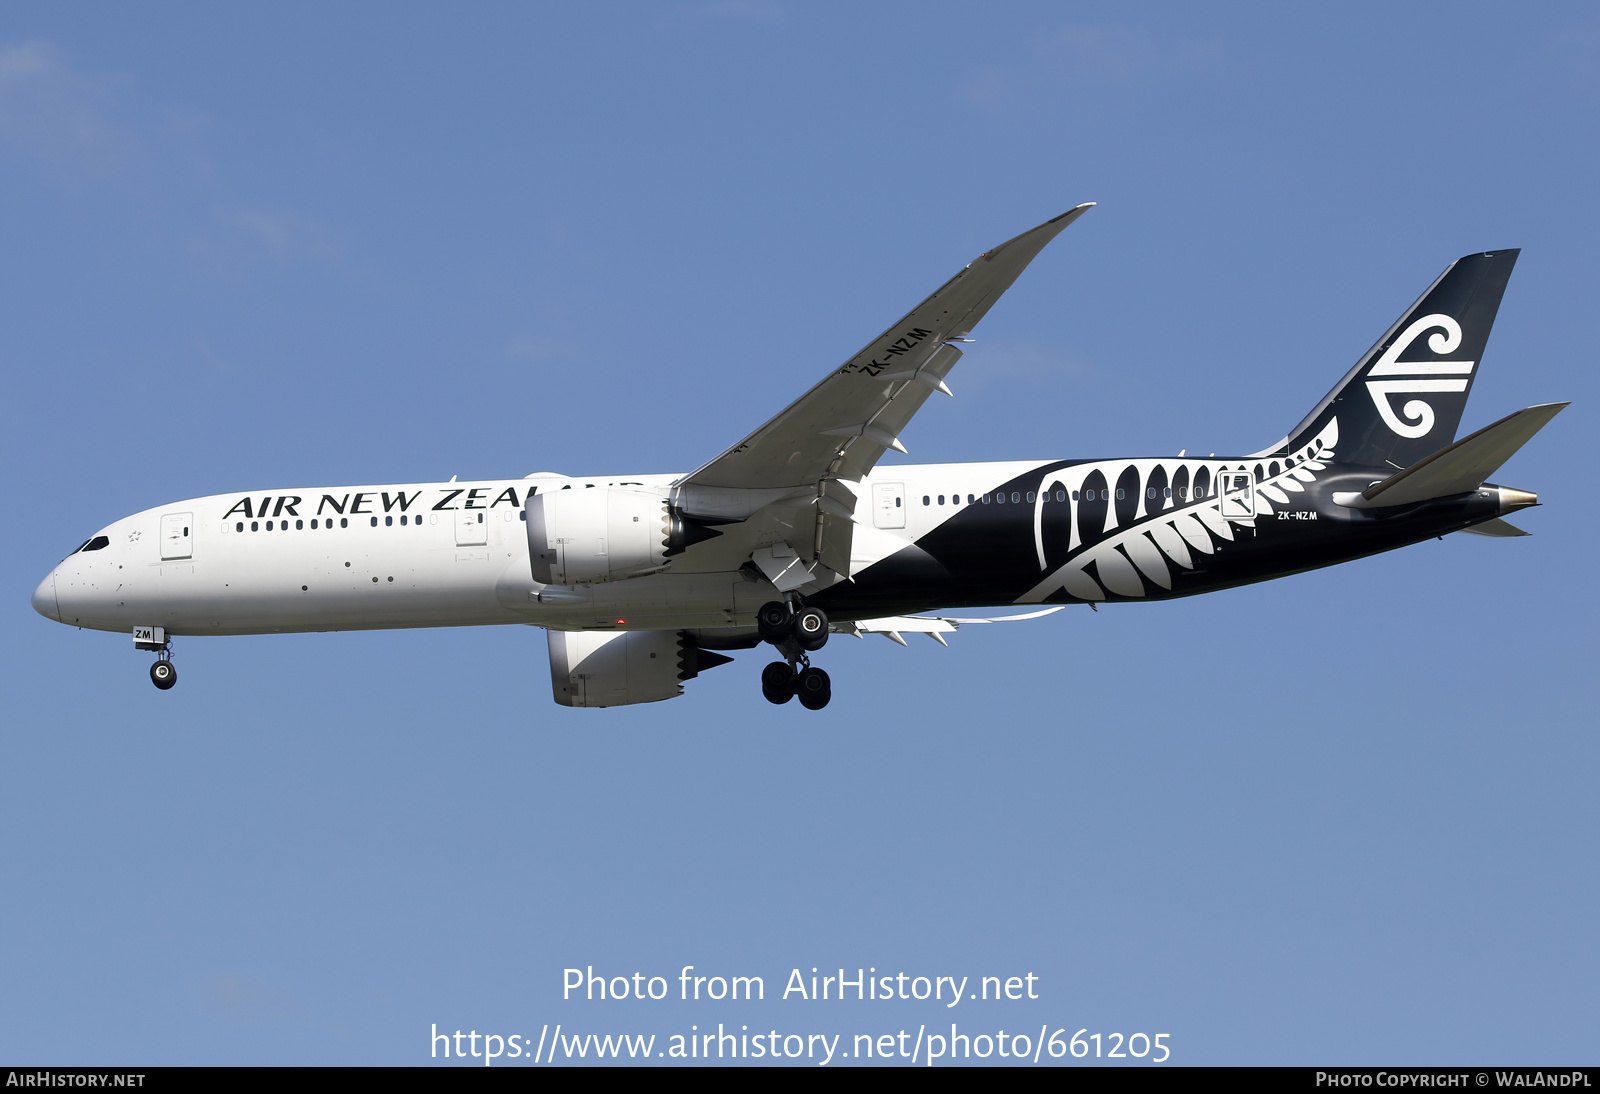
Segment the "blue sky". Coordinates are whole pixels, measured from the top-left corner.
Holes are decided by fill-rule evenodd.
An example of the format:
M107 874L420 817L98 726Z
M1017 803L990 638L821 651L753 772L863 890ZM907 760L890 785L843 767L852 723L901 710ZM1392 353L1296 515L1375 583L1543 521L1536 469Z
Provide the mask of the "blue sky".
M1231 5L806 5L751 2L605 6L31 6L0 19L0 417L15 503L4 559L5 730L0 741L0 1060L35 1063L425 1063L430 1027L538 1036L540 1027L666 1035L722 1024L851 1035L937 1027L1165 1032L1180 1063L1545 1063L1595 1060L1597 849L1593 513L1583 442L1594 435L1600 21L1588 5ZM917 462L1252 450L1284 434L1451 259L1475 250L1523 247L1462 431L1539 401L1575 400L1497 479L1542 495L1518 542L1463 536L1244 590L959 633L951 647L837 639L822 654L836 697L820 715L762 701L752 652L662 705L578 712L551 703L542 634L522 627L183 641L179 688L158 694L127 638L52 625L27 606L36 581L87 534L121 515L189 496L287 485L689 470L769 416L987 247L1087 199L1102 203L1049 248L986 319L950 386L902 436ZM1040 998L999 1004L804 1003L774 999L794 967L966 976L1038 974ZM562 1002L562 968L674 977L686 966L766 979L763 1004Z

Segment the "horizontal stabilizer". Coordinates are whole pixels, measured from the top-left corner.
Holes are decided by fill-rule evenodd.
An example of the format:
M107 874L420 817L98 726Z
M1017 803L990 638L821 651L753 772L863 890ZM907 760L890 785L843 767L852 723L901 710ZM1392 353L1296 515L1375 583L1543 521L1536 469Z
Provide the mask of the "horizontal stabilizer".
M1562 402L1535 406L1514 413L1448 446L1362 492L1338 493L1333 496L1334 503L1354 508L1374 508L1404 505L1476 490L1502 465L1569 403Z
M1500 518L1496 518L1488 521L1459 530L1463 532L1492 537L1516 537L1527 536L1532 534Z

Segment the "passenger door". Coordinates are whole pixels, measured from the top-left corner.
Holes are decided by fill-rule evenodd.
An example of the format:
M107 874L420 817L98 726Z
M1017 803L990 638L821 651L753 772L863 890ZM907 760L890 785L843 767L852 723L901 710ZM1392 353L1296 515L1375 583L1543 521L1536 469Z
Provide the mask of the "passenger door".
M456 512L456 546L478 546L487 544L488 528L484 510L464 510Z
M161 557L163 561L171 560L188 559L192 557L193 531L193 518L191 512L164 514L161 520Z
M1220 500L1221 512L1224 517L1252 517L1254 513L1253 492L1253 479L1249 471L1222 471L1218 477L1218 489Z
M897 529L904 528L906 524L906 514L904 502L904 483L874 483L873 488L873 506L875 527L882 529Z

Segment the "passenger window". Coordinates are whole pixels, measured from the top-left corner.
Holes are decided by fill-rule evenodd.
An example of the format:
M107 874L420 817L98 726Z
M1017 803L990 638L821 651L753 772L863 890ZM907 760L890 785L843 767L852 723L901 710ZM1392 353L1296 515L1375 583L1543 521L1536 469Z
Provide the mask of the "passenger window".
M243 532L243 522L236 522L236 532Z
M1163 488L1163 497L1169 499L1172 495L1172 491L1170 487L1165 487L1167 488Z
M372 516L370 519L370 527L377 527L378 521L376 516Z
M402 526L408 525L407 524L408 519L406 515L402 515L400 518L400 522Z
M922 499L924 506L929 506L931 503L929 495L924 495Z
M1029 491L1026 495L1027 502L1032 503L1035 501L1035 492ZM1014 501L1015 499L1015 495L1013 495Z
M526 521L526 511L524 510L519 511L519 516L521 520ZM420 517L418 523L420 525Z
M996 504L1003 504L1006 500L1006 495L1002 492L998 492L994 495L996 500Z
M297 519L295 523L296 525L296 530L304 530L304 524L303 520L299 520Z
M318 520L314 517L311 522L311 529L316 530L319 526Z
M348 519L341 516L340 521L340 528L348 528Z
M1122 488L1118 488L1116 491L1117 500L1125 500L1125 492Z
M258 522L252 521L250 526L252 532L259 531Z
M940 506L943 506L945 503L945 495L937 495L937 501Z
M1057 490L1055 493L1055 500L1058 502L1064 502L1066 499L1065 491L1061 490Z
M477 523L484 523L484 516L481 512L477 516ZM899 499L897 499L897 507L899 503Z
M393 516L387 516L384 518L385 526L393 527Z

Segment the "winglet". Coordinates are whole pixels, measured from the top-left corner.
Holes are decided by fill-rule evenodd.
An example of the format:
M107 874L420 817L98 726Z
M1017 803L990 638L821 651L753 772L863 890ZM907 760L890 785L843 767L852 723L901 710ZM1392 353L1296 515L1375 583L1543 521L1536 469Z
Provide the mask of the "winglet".
M973 261L992 261L1008 249L1022 241L1032 241L1031 251L1023 263L1023 267L1057 235L1097 203L1087 201L1061 214L986 251Z

